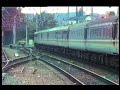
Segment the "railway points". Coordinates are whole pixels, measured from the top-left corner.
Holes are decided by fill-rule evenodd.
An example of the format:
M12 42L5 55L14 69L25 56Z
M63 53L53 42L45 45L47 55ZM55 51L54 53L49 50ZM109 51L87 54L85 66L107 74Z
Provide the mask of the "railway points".
M26 56L25 54L20 52L20 51L16 49L12 49L7 47L4 47L4 51L5 50L7 55L9 58L9 59L13 60L11 59L15 59ZM16 57L16 55L17 55L17 56Z
M6 77L7 79L3 82L5 82L10 85L10 84L14 85L73 85L75 84L66 77L57 71L53 68L40 61L37 61L36 59L36 61L25 63L17 66L12 69L9 69L8 73L10 74ZM10 82L8 78L12 79L11 78L13 79L11 80L15 82L12 84L12 82ZM34 74L33 72L34 70L32 69L37 69L37 70ZM36 64L37 62L37 66ZM24 67L24 71L23 69ZM22 74L21 72L22 70Z

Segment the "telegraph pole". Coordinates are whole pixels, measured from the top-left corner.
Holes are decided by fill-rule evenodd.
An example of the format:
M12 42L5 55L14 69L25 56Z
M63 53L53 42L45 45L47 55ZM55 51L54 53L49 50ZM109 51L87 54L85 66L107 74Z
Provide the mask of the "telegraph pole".
M119 17L119 6L117 9L117 14Z
M83 16L83 6L81 7L82 13L82 18Z
M26 46L27 44L27 34L28 36L27 29L27 22L26 25Z
M69 24L69 5L68 7L68 26Z
M76 23L78 23L78 9L76 5Z
M40 30L42 26L42 19L41 10L41 6L40 9Z
M91 18L93 22L93 7L91 7Z
M36 15L36 33L38 30L37 31L38 28L38 23L37 12Z
M41 6L40 8L40 19L39 20L40 24L39 25L41 29Z
M17 16L14 16L14 20L13 27L13 44L16 44L16 19L15 21L16 17Z

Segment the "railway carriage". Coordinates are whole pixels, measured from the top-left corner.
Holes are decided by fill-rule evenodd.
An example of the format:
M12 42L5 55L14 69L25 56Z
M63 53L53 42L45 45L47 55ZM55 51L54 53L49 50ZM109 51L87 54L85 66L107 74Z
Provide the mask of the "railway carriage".
M104 65L115 67L119 67L119 44L119 17L115 16L108 18L94 21L77 24L76 25L55 27L55 28L44 30L37 32L35 32L34 43L35 41L35 46L38 48L45 49L47 50L65 54L66 55L75 57L79 58L83 58L90 62L93 62L98 63Z
M115 20L118 18L116 17L111 17L113 18L109 18L101 20L90 22L88 25L87 33L86 42L86 49L89 51L97 52L101 53L112 54L119 54L119 52L116 45L117 45L116 41L117 37L117 30L116 26L117 22Z
M69 33L69 48L81 50L86 50L86 44L85 46L86 42L86 39L85 41L86 36L85 33L86 35L86 30L87 26L85 26L89 23L87 22L81 24L77 24L75 25L70 27L69 30L70 28Z
M68 32L68 27L70 26L59 26L61 27L57 27L50 29L43 30L38 32L34 33L34 37L35 41L34 41L36 46L39 46L44 47L44 45L48 45L46 46L49 50L51 48L58 49L60 47L68 47L68 35L67 37L68 33L67 30Z

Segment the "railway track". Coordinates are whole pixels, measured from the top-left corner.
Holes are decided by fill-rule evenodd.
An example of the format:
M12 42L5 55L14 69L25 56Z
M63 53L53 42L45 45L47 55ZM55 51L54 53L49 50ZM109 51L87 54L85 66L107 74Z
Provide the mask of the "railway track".
M8 65L9 60L6 53L4 49L2 49L2 69Z
M66 61L59 58L54 57L50 55L46 55L42 53L39 52L39 53L34 50L33 50L31 55L30 53L30 49L28 48L23 48L22 51L28 54L28 56L20 58L16 60L11 61L4 69L5 70L6 70L15 65L31 60L34 57L36 58L37 56L37 59L41 60L46 63L52 66L58 70L66 76L77 85L120 85L102 76L98 75L98 74L88 70L82 67L76 65L72 63ZM32 58L31 57L32 54Z
M58 58L48 55L42 54L41 53L39 58L43 61L59 70L70 78L72 81L78 85L78 84L81 85L120 85L116 83L98 74L84 68L76 65L72 63L68 62L64 60L62 60Z
M8 69L10 69L11 67L15 66L15 65L22 64L22 63L32 60L31 54L30 53L28 53L28 51L26 52L23 50L21 49L22 52L24 51L24 53L28 54L25 57L21 57L16 59L13 59L12 60L7 58L7 60L2 60L8 64L4 65L4 67L2 69L3 72L7 71ZM5 57L7 57L6 54L5 54ZM5 52L4 52L5 53Z
M38 55L35 55L35 58L37 56L39 57L40 56L40 59L43 60L45 62L50 65L63 72L62 73L64 73L66 75L67 74L70 79L72 79L73 82L75 82L76 84L80 84L80 85L120 85L112 80L109 79L104 77L105 77L96 73L91 71L91 70L88 70L88 69L78 66L78 65L71 63L65 60L62 60L63 59L57 58L53 56L48 54L47 55L43 53L42 54L39 54L39 56ZM78 75L71 75L77 72L77 71ZM68 70L66 70L66 67L70 68ZM83 80L80 80L80 78L84 78ZM80 74L82 72L83 75ZM72 70L72 71L69 71L69 70ZM85 74L86 74L86 77L85 77ZM81 76L84 76L84 77L81 77ZM72 74L70 73L73 72ZM41 53L41 51L39 53ZM74 68L73 70L72 68ZM87 80L85 78L87 78ZM86 80L86 82L84 82ZM92 81L93 79L94 81ZM80 77L79 76L80 75ZM36 51L36 50L35 50ZM37 53L38 54L38 53ZM64 67L65 67L65 68ZM73 71L74 71L74 72ZM92 79L91 79L92 78ZM83 81L83 82L82 82Z
M108 71L111 72L118 74L119 74L119 68L114 68L108 67L101 65L95 63L89 62L83 59L78 59L67 57L69 56L62 55L63 58L70 59L74 60L74 61L83 63L93 65L91 66L99 67L100 68ZM58 56L59 58L60 55L56 53L43 50L40 50L40 52L45 52L46 54Z
M40 59L45 62L52 66L53 66L58 69L60 69L60 71L65 72L69 76L73 78L75 78L73 79L77 81L73 81L77 84L86 85L118 85L118 84L110 80L95 73L84 68L71 63L64 60L59 59L49 55L50 56L46 55L44 55L44 54L40 56Z

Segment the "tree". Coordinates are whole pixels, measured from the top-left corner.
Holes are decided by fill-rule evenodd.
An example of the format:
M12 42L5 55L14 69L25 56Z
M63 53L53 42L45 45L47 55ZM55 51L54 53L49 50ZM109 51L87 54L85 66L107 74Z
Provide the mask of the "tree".
M49 28L53 28L53 27L57 26L57 21L55 19L54 14L50 14L45 12L42 12L41 15L38 15L38 24L39 22L38 26L40 30Z
M83 12L84 14L83 9L84 8L80 8L80 10L78 12L78 16L84 17L83 16Z
M111 11L107 14L109 14L109 16L115 16L115 12L113 11Z
M47 12L42 12L40 16L39 14L33 16L33 19L28 19L30 18L26 16L29 16L27 14L23 14L21 17L23 18L23 22L21 22L22 27L21 27L19 31L18 29L18 35L19 39L18 37L19 40L24 39L25 39L25 35L26 33L25 30L26 32L25 28L27 24L28 29L27 27L28 33L28 38L30 39L34 39L34 34L36 31L36 16L38 20L38 26L37 30L39 31L45 29L55 27L57 25L57 21L55 19L53 14L45 13Z
M9 31L11 32L13 30L14 20L15 18L16 24L17 28L16 26L16 32L17 30L18 29L20 25L19 26L20 22L21 14L21 9L17 7L2 7L2 28L3 32L5 32L4 35L4 44L8 44L13 43L12 39L13 41L12 37L13 37L11 33L10 32L9 37L7 34L6 36L7 32L4 31Z

